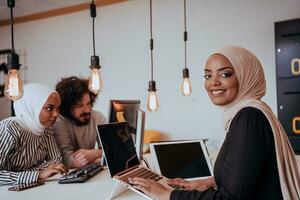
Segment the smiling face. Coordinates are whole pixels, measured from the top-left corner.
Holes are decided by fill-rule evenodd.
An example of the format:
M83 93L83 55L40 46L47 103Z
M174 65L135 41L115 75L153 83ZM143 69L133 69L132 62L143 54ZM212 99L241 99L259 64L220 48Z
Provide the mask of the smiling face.
M40 123L46 127L51 127L55 122L59 114L59 110L61 102L60 97L57 93L52 93L48 98L44 105L43 106L42 110L40 112L39 117Z
M205 88L211 100L215 105L222 106L232 103L235 99L238 93L239 87L238 81L233 67L229 60L225 56L218 54L216 54L209 57L206 64L205 69Z

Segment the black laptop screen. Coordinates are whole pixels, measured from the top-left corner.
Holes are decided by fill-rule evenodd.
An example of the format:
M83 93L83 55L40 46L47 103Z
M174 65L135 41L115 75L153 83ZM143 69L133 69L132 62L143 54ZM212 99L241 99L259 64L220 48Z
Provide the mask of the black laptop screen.
M179 178L177 177L186 178L191 178L207 176L211 176L209 168L207 164L206 159L199 142L193 142L191 143L183 143L167 144L163 145L163 144L154 146L161 172L161 174L169 178Z
M112 177L118 173L126 169L134 166L139 164L139 160L138 160L134 144L131 135L129 127L127 122L121 122L119 123L104 124L98 126L98 130L102 146L110 173Z

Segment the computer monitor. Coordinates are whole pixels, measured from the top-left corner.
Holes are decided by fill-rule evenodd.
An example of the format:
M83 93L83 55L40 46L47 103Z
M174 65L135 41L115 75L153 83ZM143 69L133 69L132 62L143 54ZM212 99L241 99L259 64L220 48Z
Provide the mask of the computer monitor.
M140 109L140 100L110 100L109 111L108 115L109 117L109 123L122 122L127 121L129 126L129 129L136 147L136 149L139 159L142 157L143 143L144 128L145 120L145 112Z
M140 107L140 100L110 100L110 104L109 117L109 123L119 122L126 121L128 122L130 130L132 134L136 134L137 120L137 112Z

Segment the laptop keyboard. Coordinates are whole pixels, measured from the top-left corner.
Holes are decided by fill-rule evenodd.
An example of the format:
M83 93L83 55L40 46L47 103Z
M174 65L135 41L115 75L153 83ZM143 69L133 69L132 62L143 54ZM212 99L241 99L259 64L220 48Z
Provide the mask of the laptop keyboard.
M69 183L82 183L94 176L103 170L103 166L101 166L100 162L96 162L98 163L94 163L75 170L71 172L66 175L61 177L58 181L58 183L62 184Z
M139 177L152 180L158 181L164 177L160 176L157 174L151 171L146 168L139 168L136 170L131 172L120 178L123 182L129 183L128 178Z

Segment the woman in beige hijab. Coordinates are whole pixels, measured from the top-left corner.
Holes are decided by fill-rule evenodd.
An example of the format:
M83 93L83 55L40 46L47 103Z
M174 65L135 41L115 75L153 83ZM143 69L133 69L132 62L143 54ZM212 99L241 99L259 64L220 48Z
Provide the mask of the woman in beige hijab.
M224 128L226 133L226 137L214 166L214 177L212 178L190 182L179 179L170 180L170 183L180 185L187 190L168 190L163 186L155 182L139 178L135 178L130 180L133 185L138 189L151 196L155 199L170 199L174 200L181 199L203 199L207 200L228 199L253 199L257 200L264 199L277 200L275 199L296 200L300 200L300 180L298 168L293 151L289 142L287 136L280 123L271 110L261 99L265 95L266 85L263 70L259 61L253 53L241 47L235 46L229 46L217 51L208 58L205 69L205 87L212 102L216 105L221 106L224 110Z

